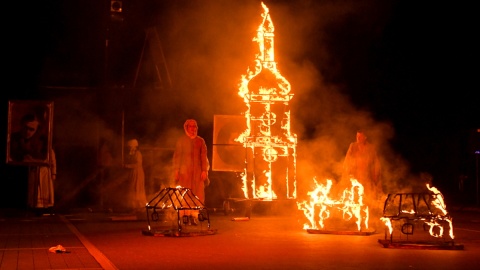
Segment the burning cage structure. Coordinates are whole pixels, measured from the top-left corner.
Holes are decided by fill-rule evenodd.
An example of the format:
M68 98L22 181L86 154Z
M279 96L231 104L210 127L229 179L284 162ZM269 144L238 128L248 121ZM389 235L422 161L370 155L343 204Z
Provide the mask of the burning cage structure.
M248 69L247 74L242 75L238 93L243 99L247 108L243 118L244 122L236 126L246 128L242 131L238 131L233 138L226 142L215 141L216 136L214 134L214 155L212 161L212 170L219 170L236 171L241 173L243 182L242 188L244 196L247 200L260 200L269 201L277 199L296 199L296 151L297 139L290 129L291 118L289 103L293 96L290 83L279 73L274 57L274 27L267 7L262 3L264 11L262 15L263 19L257 30L257 36L252 40L257 42L259 49L255 59L255 65L253 69ZM223 157L227 159L234 159L235 163L241 165L227 168L218 165L221 157L216 155L218 149L230 147L234 149L236 145L236 157ZM218 119L234 119L238 124L239 118L235 116L216 116L215 125L219 123ZM239 160L239 155L244 160Z
M145 235L178 236L205 235L213 234L216 232L210 229L210 221L208 209L205 206L199 199L189 188L177 187L175 188L165 188L158 193L146 206L147 222L147 230L142 231ZM189 225L188 216L182 216L183 211L198 211L198 221L201 223L196 226ZM206 227L205 229L202 222L206 222ZM193 227L197 228L194 230L190 229Z
M362 184L355 179L350 179L351 187L346 188L339 197L330 194L333 184L332 180L327 179L325 184L320 183L315 179L316 188L313 191L309 192L310 200L297 202L298 209L302 210L308 222L304 224L304 228L308 233L317 234L338 234L361 235L371 235L376 231L369 229L368 225L369 217L369 207L363 202L364 189Z
M447 212L443 196L435 187L430 187L427 185L429 192L415 193L403 193L389 194L385 200L382 221L386 224L385 233L385 238L378 242L385 247L416 247L420 246L425 249L463 249L463 245L456 245L454 242L453 225L452 218Z

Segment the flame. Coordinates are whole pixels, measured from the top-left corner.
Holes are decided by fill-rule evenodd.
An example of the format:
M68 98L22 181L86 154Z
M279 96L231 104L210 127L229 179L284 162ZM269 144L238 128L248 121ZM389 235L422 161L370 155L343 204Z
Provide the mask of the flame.
M381 217L380 220L384 222L389 231L390 236L393 232L393 227L391 221L391 219L389 218Z
M297 202L297 207L304 212L304 216L305 215L310 224L304 224L304 229L318 229L317 223L315 220L315 207L318 206L319 210L318 218L319 218L318 224L322 228L324 228L324 219L330 218L330 212L328 207L330 207L334 204L333 200L329 198L329 194L332 186L332 180L328 179L326 181L326 185L319 184L315 177L314 180L316 187L314 190L307 193L310 197L310 201Z
M432 204L435 208L435 210L441 211L441 214L432 213L433 215L429 221L428 219L425 223L430 226L429 232L431 236L438 237L442 237L444 229L442 225L437 221L446 221L449 225L449 235L451 239L454 239L453 229L453 225L451 217L448 214L442 193L435 187L430 187L430 185L426 184L427 188L433 193L433 199ZM434 227L439 229L439 233L437 234L433 232Z
M434 193L434 197L433 195L434 200L432 202L433 206L435 206L435 208L439 210L445 215L447 214L446 205L443 199L443 196L439 190L435 187L430 187L430 185L428 184L426 184L427 188Z
M297 206L299 210L302 210L309 223L304 224L304 229L316 229L320 228L324 229L325 225L324 223L331 215L331 210L334 208L341 211L343 220L348 221L355 217L355 222L359 231L362 230L362 224L366 230L368 226L369 211L368 206L364 205L363 200L364 189L362 184L355 179L350 179L351 187L344 190L340 199L336 200L330 197L330 192L332 188L332 180L327 179L325 185L319 184L315 177L314 180L316 186L314 190L307 193L310 197L310 201L297 202ZM318 215L315 214L318 207Z
M345 220L350 220L355 215L357 227L360 232L362 223L361 225L362 220L363 220L365 228L368 229L368 221L369 215L368 206L364 206L363 201L364 188L362 184L355 179L350 179L352 186L350 189L344 189L343 196L341 201L343 205L341 209L343 212L343 216ZM361 214L363 210L364 215Z
M247 180L252 180L253 198L268 198L273 199L277 198L272 187L274 174L272 170L272 164L284 157L292 160L293 168L284 168L287 172L286 176L287 197L296 197L296 147L297 141L296 134L291 132L290 115L288 104L292 97L290 83L280 73L275 62L274 47L274 26L270 16L268 7L262 2L263 11L261 15L262 21L257 29L257 34L252 40L258 44L258 52L255 56L254 68L248 67L246 74L242 75L238 89L238 95L242 98L247 108L244 114L246 121L246 129L234 141L241 143L253 156L260 151L263 161L268 164L268 171L263 171L263 175L255 175L255 171L250 177L246 167L242 177L244 196L249 199ZM267 82L262 81L257 89L249 89L253 79L260 77L262 73L269 75ZM266 179L265 183L256 183L259 178ZM280 112L274 110L282 105ZM289 179L289 175L293 175L293 179ZM276 129L277 125L281 128Z
M243 173L241 173L242 185L242 190L243 192L245 197L247 198L248 196L248 191L247 182L246 180L247 176L245 172Z

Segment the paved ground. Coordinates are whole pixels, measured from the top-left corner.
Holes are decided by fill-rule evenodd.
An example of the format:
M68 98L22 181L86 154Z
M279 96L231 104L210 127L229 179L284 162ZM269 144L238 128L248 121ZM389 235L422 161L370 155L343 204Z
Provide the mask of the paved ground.
M227 215L222 211L211 211L210 220L201 222L198 226L183 226L183 237L152 235L144 232L165 232L165 230L153 230L152 227L167 228L166 223L147 221L145 212L135 215L123 213L112 213L82 209L66 213L38 217L24 213L20 210L4 209L0 217L0 269L178 269L397 269L480 269L480 212L471 210L459 209L452 212L454 224L455 240L454 245L462 249L427 249L420 246L405 248L386 248L378 242L384 238L383 228L374 233L361 235L335 234L314 234L303 230L304 219L299 211L283 211L267 208L253 209L250 219L244 220L244 211L232 212ZM66 252L52 253L49 249L62 245Z

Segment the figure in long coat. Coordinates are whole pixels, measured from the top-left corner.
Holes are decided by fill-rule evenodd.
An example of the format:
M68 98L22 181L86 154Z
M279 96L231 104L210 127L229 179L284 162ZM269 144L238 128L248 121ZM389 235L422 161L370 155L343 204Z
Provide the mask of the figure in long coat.
M173 155L173 166L175 182L179 186L190 189L193 193L203 203L205 203L205 186L208 185L208 174L209 164L207 156L207 147L203 138L197 135L198 128L197 121L189 119L183 124L183 128L185 131L185 136L181 136L177 141L175 147L175 151ZM198 224L198 210L186 210L182 213L184 222L193 225Z
M207 148L204 139L197 135L198 130L198 126L196 121L192 119L187 119L184 125L185 136L181 136L177 141L173 158L173 163L174 177L177 185L185 188L189 188L199 199L203 204L205 201L205 187L208 176L209 162L207 156ZM186 211L186 215L191 214L198 215L198 213Z

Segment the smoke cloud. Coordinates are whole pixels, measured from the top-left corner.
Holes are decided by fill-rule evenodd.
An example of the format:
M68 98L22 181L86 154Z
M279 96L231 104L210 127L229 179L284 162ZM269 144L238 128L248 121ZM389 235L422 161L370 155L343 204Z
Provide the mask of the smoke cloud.
M280 72L291 84L294 97L290 104L292 119L292 131L299 136L297 167L298 197L304 196L313 186L313 178L340 180L343 160L349 144L355 140L355 133L359 128L368 131L370 141L376 145L382 160L385 192L397 192L416 185L417 177L409 175L409 164L389 146L395 135L394 126L386 119L379 120L362 101L370 98L368 89L361 93L363 86L356 85L359 75L372 76L362 64L367 64L371 51L369 46L380 38L392 12L392 3L383 1L342 1L338 2L324 1L297 1L294 5L286 1L263 1L269 9L275 28L275 56ZM161 38L173 85L172 92L156 92L148 87L143 92L148 94L141 96L142 126L146 135L146 140L158 146L172 145L176 127L181 131L181 125L186 118L196 118L200 125L199 135L212 142L213 114L239 115L247 110L237 93L241 75L245 74L255 57L257 46L252 40L261 21L262 8L259 1L174 1L157 17L156 26ZM355 41L355 46L342 43ZM362 52L352 53L351 48ZM148 128L159 125L163 128ZM362 97L354 101L352 97Z
M92 100L97 97L89 96L56 103L69 108L57 108L63 113L55 118L57 149L66 141L75 141L73 149L58 155L62 157L78 156L77 162L87 159L94 168L99 140L104 139L114 144L112 151L118 162L124 139L135 138L140 142L140 150L145 152L146 160L157 164L147 164L153 175L151 179L169 179L169 157L177 137L183 134L183 122L189 118L196 119L199 125L199 135L205 138L211 157L214 115L239 115L246 111L245 105L237 92L241 77L252 67L258 45L253 41L263 12L260 1L247 0L241 1L222 0L202 1L175 0L171 1L156 1L153 7L151 1L125 2L125 22L113 22L109 68L113 74L120 74L107 93L101 93L98 104ZM385 107L396 102L390 98L382 67L376 64L383 55L382 38L395 10L396 1L353 1L314 1L310 0L290 1L271 0L264 2L269 9L275 29L275 58L280 72L291 84L294 97L290 103L292 132L298 135L297 196L303 198L314 185L313 178L339 181L346 152L358 129L366 130L370 141L376 145L382 160L384 187L386 193L423 189L425 181L432 181L428 173L412 175L408 162L392 149L392 141L396 140L396 131ZM161 47L143 40L145 32L153 28L158 35ZM82 179L88 179L89 175L79 168L68 173L81 175ZM224 192L211 190L210 196L225 196ZM49 78L60 77L58 73L43 72ZM85 101L95 105L85 108ZM168 72L159 70L164 64ZM159 157L154 155L155 151L163 153ZM92 145L89 150L83 145Z

